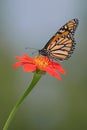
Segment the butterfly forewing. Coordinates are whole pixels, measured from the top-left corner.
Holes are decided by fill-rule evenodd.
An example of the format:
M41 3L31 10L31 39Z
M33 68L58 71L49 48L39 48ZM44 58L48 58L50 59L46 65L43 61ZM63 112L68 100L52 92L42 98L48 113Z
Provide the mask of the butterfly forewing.
M49 58L57 60L64 60L70 57L75 47L75 43L76 44L73 36L75 31L78 24L78 20L76 19L74 19L70 21L60 28L59 31L57 31L55 35L50 39L42 50L39 50L39 53L42 55L48 56Z

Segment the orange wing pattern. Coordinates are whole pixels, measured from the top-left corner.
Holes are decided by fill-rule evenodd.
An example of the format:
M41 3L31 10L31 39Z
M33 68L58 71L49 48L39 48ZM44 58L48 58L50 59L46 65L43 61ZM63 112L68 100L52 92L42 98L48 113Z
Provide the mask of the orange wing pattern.
M42 55L47 56L52 59L58 60L62 60L61 61L69 58L73 52L74 48L75 48L75 44L76 44L73 35L74 37L74 33L78 24L78 19L74 19L70 21L60 28L58 32L49 40L43 49L39 50L39 53Z

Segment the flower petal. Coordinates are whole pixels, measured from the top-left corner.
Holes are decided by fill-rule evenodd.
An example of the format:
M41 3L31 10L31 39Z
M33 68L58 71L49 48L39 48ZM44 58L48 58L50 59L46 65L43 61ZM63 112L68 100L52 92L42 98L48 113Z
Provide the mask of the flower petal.
M45 68L45 71L52 76L56 77L57 79L61 80L61 76L52 68L48 66L48 67Z
M24 62L34 63L34 59L30 57L26 54L23 54L23 56L15 56L16 59L21 61Z
M26 54L23 54L23 57L25 62L34 63L34 59L30 57Z
M27 72L31 72L36 70L36 65L31 64L27 63L29 64L24 64L24 71Z
M23 65L23 63L21 62L17 62L12 66L15 68L16 68Z
M62 74L66 74L66 72L62 67L61 65L55 62L53 62L53 65L52 65L54 69L62 73Z

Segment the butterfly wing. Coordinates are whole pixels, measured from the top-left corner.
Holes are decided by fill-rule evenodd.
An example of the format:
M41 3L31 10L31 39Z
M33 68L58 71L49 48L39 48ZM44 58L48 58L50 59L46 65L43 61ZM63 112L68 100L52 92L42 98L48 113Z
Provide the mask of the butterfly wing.
M74 19L70 21L60 28L59 31L57 31L55 35L50 39L42 50L39 50L39 53L42 55L48 56L50 58L57 60L61 60L61 61L66 59L70 57L75 47L75 43L76 44L73 35L74 37L74 33L78 24L78 19Z

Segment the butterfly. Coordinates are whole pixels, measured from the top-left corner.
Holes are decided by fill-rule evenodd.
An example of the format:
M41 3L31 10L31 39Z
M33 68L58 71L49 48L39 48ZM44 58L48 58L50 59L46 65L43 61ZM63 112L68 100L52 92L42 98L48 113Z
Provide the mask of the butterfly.
M68 22L58 30L54 36L52 37L51 38L44 47L44 49L43 47L40 51L39 49L39 54L42 55L43 55L55 60L59 60L61 61L65 60L69 58L73 52L74 51L76 42L75 42L74 38L74 34L78 24L78 19L72 19L72 20Z

